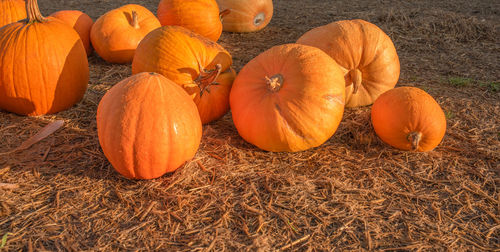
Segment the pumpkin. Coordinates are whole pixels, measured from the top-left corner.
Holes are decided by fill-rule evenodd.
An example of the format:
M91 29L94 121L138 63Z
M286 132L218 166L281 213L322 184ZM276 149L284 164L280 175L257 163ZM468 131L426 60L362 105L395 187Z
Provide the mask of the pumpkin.
M421 89L413 87L399 87L388 91L382 94L374 103L371 110L371 118L374 129L376 133L385 143L402 150L411 150L421 152L429 151L435 148L441 141L445 135L446 127L446 119L443 111L433 97Z
M141 73L127 78L114 85L103 97L99 104L97 112L97 129L99 142L105 155L116 171L128 178L139 179L151 179L159 177L168 172L172 172L179 168L182 164L194 157L200 144L202 132L201 122L195 105L188 95L177 85L160 74L154 73Z
M233 32L254 32L262 29L270 23L273 13L273 5L272 0L217 0L221 13L223 28L224 31Z
M92 52L92 48L90 42L90 31L93 24L93 20L86 14L80 11L76 10L62 10L49 15L56 18L64 22L75 29L79 35L83 43L85 48L88 56Z
M24 0L0 0L0 27L26 18L27 17L26 10L26 5Z
M297 43L318 47L332 57L342 68L345 74L346 85L346 107L355 107L369 105L373 103L379 95L394 87L399 79L400 67L399 59L394 45L389 37L379 28L373 24L359 19L357 20L343 20L315 28L307 32L298 39Z
M52 17L45 18L41 15L36 0L27 0L27 19L4 26L0 30L0 108L12 112L23 115L37 115L54 113L67 109L82 99L87 87L89 76L89 70L86 52L82 42L77 32L63 22Z
M229 93L235 74L230 68L232 61L231 55L221 46L214 42L200 35L179 26L164 26L153 31L145 37L138 47L132 63L132 73L147 72L155 72L160 73L184 88L197 105L201 118L203 124L207 123L219 118L229 111Z
M158 20L149 10L142 6L134 4L129 4L110 11L98 18L92 27L90 36L92 44L94 48L101 58L110 63L131 63L137 46L144 36L161 25Z
M161 0L158 5L157 14L159 20L162 26L171 25L181 26L210 39L214 41L217 41L221 35L222 31L222 24L220 19L218 6L215 0L192 0L188 1L184 0Z
M333 59L319 49L309 46L294 44L287 44L273 47L257 56L245 65L235 79L230 94L230 106L234 123L240 136L248 142L264 150L271 151L287 151L292 152L304 150L321 145L334 134L343 116L345 93L345 83L342 71Z

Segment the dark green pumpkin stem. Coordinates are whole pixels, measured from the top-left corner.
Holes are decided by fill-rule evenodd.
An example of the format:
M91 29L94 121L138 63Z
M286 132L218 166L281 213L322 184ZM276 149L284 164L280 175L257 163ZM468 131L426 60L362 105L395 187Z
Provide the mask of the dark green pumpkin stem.
M42 15L39 9L39 7L37 1L38 0L28 0L26 1L26 5L27 19L28 23L41 22L45 22L47 19L44 17Z

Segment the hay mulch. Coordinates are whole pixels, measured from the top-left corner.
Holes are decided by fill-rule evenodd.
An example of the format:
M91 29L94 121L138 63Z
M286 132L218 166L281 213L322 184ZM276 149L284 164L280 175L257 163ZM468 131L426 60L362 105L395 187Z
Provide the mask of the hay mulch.
M407 3L396 1L315 1L275 0L275 15L270 25L260 33L246 34L224 33L220 41L233 55L238 70L253 57L271 46L295 41L302 33L315 26L342 19L362 18L377 24L393 38L400 56L402 68L399 86L418 86L433 95L447 114L448 128L444 140L435 150L427 153L402 152L389 147L376 137L370 124L370 108L348 109L338 130L332 138L320 147L297 153L270 153L259 150L239 137L229 114L214 123L204 126L202 143L196 157L176 172L151 181L134 181L123 178L114 171L102 153L97 140L95 116L99 100L112 85L130 75L130 66L107 64L94 54L90 58L91 80L84 100L69 110L53 115L27 118L0 111L0 153L12 150L53 120L65 120L64 127L46 139L26 150L0 156L0 243L6 251L104 250L261 251L281 250L298 251L365 250L390 251L500 251L500 94L497 88L499 80L499 5L475 0L437 3L429 0ZM82 9L95 19L107 10L122 5L122 1L81 1L39 1L46 15L58 9ZM156 1L144 1L143 5L156 12ZM467 80L457 84L451 78Z

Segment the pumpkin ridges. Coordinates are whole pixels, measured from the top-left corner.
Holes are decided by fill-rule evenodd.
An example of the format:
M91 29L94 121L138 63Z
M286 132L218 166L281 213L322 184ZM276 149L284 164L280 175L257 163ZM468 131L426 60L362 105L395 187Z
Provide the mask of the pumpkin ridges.
M16 22L27 17L26 11L25 2L20 0L0 0L0 27L11 23Z

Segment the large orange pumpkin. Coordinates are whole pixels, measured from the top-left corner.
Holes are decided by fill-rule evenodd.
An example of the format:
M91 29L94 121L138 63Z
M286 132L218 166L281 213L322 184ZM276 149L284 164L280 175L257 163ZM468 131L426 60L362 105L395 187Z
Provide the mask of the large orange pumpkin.
M24 0L0 0L0 27L26 18L27 17L26 10L26 5Z
M160 26L158 19L146 8L142 6L134 4L129 4L110 11L97 19L91 30L91 41L94 48L99 55L106 61L112 63L130 63L133 59L136 48L139 43L144 37L147 34Z
M24 115L38 115L57 112L68 108L81 100L86 90L89 77L89 70L86 52L78 33L72 28L61 21L52 17L44 18L39 11L36 0L27 0L28 19L7 25L0 28L0 109Z
M218 6L215 0L160 0L157 12L157 16L162 26L171 25L181 26L210 39L214 41L217 41L221 35L222 31L222 24L220 19Z
M99 141L105 155L116 170L125 177L139 179L150 179L159 177L168 172L174 171L195 155L201 140L202 128L200 119L195 105L183 89L160 74L152 73L141 73L125 79L113 86L104 96L99 104L97 114L97 128Z
M352 107L363 106L372 104L377 98L381 94L395 86L399 78L400 68L399 59L394 45L389 37L379 28L373 24L359 19L357 20L345 20L336 22L310 30L298 39L297 43L318 47L324 51L334 59L342 68L345 74L346 84L346 107Z
M330 138L336 130L343 116L345 93L345 83L342 71L332 58L317 48L295 44L276 46L262 53L245 65L235 79L230 95L230 105L234 123L240 135L247 141L264 150L271 151L299 151L318 146Z
M375 102L372 107L371 114L372 123L376 133L383 141L392 146L404 150L412 150L422 152L429 151L435 148L441 141L445 135L446 127L446 119L444 113L439 105L434 98L424 91L418 88L412 87L399 87L388 91L382 94Z
M221 46L214 42L206 38L179 26L164 26L153 31L145 37L138 47L132 63L132 73L147 72L155 72L160 73L184 88L193 99L197 105L201 117L202 123L207 123L223 116L229 109L229 93L235 74L230 68L232 61L231 55Z
M252 32L260 30L266 26L271 20L273 13L273 5L272 0L217 0L221 12L223 28L224 31L235 32Z
M93 20L86 14L80 11L76 10L63 10L51 14L50 16L57 18L64 22L73 28L79 35L83 43L85 48L88 56L92 52L92 48L90 42L90 31L93 24Z

